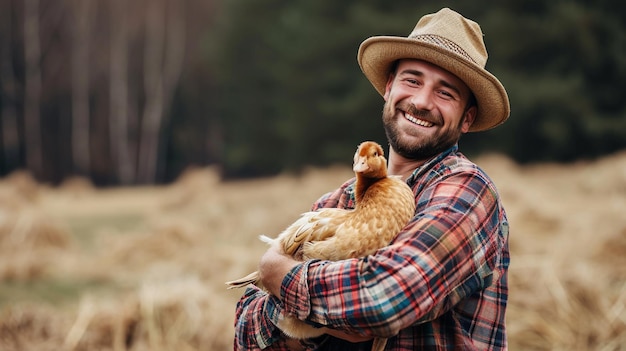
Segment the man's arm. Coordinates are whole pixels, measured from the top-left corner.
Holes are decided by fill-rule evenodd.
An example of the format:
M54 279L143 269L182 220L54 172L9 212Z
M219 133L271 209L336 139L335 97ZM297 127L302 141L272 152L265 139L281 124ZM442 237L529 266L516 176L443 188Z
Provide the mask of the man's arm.
M301 263L284 254L278 245L272 245L266 252L261 259L259 266L260 280L264 287L274 296L280 296L281 287L282 281L289 271ZM325 328L326 334L354 343L370 340L372 337L363 336L356 334L350 334L337 330Z
M318 324L329 325L351 333L374 336L393 336L401 329L420 321L430 320L444 313L462 299L488 284L499 252L499 212L495 194L488 186L488 182L469 171L447 177L425 189L420 200L420 213L398 236L393 244L364 259L353 259L334 262L324 261L310 261L298 264L282 258L270 251L264 260L266 280L272 291L280 296L285 312ZM269 278L268 272L278 275ZM285 278L280 278L287 271Z

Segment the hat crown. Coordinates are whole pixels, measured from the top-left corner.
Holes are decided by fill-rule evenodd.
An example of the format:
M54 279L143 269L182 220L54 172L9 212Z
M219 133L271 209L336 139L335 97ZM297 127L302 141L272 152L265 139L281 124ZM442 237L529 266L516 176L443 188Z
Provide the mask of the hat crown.
M482 68L485 68L488 56L486 48L483 39L483 34L479 25L475 22L464 17L458 13L448 8L444 8L436 13L423 16L418 22L408 38L438 46L464 58L466 60L474 63Z

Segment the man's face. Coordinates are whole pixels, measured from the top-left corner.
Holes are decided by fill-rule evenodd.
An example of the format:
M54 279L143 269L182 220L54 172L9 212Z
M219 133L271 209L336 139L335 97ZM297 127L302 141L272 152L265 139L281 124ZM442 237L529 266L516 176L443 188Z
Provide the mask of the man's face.
M407 159L418 160L427 160L457 143L462 133L467 133L476 115L476 107L467 108L467 103L471 95L469 88L457 77L451 73L435 65L419 60L399 60L395 74L391 75L387 83L384 98L383 122L389 143L396 152Z

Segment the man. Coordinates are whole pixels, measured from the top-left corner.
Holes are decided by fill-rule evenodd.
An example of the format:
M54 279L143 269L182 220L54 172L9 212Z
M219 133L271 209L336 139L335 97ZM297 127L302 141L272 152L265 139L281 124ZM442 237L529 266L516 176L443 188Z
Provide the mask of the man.
M236 314L235 350L370 350L372 337L389 337L385 350L507 350L505 312L508 293L507 276L509 261L507 219L495 186L485 173L458 151L458 140L463 133L486 130L501 124L508 118L510 110L506 91L498 79L484 69L487 55L479 25L448 8L422 17L409 37L372 37L362 42L358 54L358 61L365 75L384 99L383 122L390 147L388 164L389 174L401 175L415 192L416 215L390 245L365 258L334 262L316 261L298 262L284 255L277 246L270 248L262 258L259 267L261 281L271 295L253 286L248 289L238 304ZM327 334L319 339L302 341L287 339L274 325L278 319L288 314L323 328ZM314 205L314 209L325 207L348 207L351 199L353 179L335 191L324 196Z

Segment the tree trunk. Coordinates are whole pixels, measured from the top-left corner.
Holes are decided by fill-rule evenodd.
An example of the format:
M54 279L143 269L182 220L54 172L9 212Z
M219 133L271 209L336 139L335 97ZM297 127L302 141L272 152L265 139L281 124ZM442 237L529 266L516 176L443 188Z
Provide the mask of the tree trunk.
M6 170L11 170L19 167L19 139L16 106L16 82L12 58L12 19L13 13L10 1L3 1L0 5L0 30L3 35L0 39L0 63L1 101L2 109L1 113L2 133L2 144L4 163L3 165Z
M124 185L130 184L135 181L132 152L129 143L129 106L128 55L128 33L127 0L111 0L111 36L110 59L110 130L110 148L112 157L116 170L116 175L120 183Z
M83 175L89 175L90 167L90 106L89 102L90 96L90 83L89 44L91 39L90 30L93 17L92 0L79 0L74 8L74 19L72 51L72 150L73 172Z
M138 158L138 177L140 182L151 182L155 175L156 167L155 162L156 158L153 154L157 144L158 131L162 116L162 104L163 100L162 91L162 73L161 69L162 63L163 41L163 29L165 25L164 5L163 0L154 0L149 2L147 12L145 36L144 61L144 88L146 99L141 124L141 129L140 144Z
M27 168L36 176L41 176L43 171L41 123L40 119L41 79L41 55L39 29L39 0L24 0L24 48L25 70L24 125L24 136L25 142L26 164Z
M142 119L138 169L138 180L145 183L153 183L157 178L157 168L159 160L159 135L163 124L164 112L171 102L173 92L179 78L185 49L184 10L184 2L172 1L166 2L162 0L149 2L147 13L146 28L146 48L144 52L144 87L146 95L146 102ZM166 4L170 6L166 12Z

